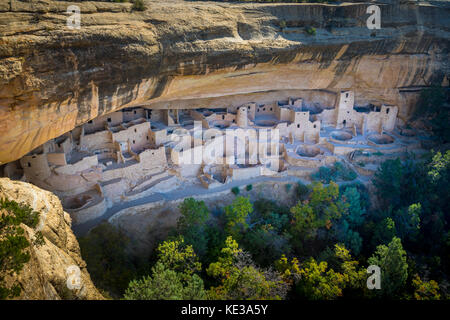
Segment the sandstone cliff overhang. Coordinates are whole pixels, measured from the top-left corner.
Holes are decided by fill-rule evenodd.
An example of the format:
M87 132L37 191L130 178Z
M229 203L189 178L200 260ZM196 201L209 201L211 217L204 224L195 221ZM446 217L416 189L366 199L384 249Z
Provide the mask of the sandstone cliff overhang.
M279 99L286 90L331 90L352 89L368 101L379 101L400 106L400 116L407 117L414 102L414 93L432 83L442 83L449 74L449 45L450 7L444 0L418 4L414 1L389 1L379 3L382 11L382 29L369 31L366 26L368 3L316 4L250 4L180 1L168 2L146 1L148 9L144 12L132 11L130 4L116 4L100 2L26 1L12 0L0 3L0 164L15 160L50 139L54 138L95 117L121 108L140 105L156 108L194 108L204 106L222 106L232 103L246 102L250 94L269 95ZM66 28L67 7L74 4L81 8L81 28L73 30ZM317 29L316 36L311 36L305 30L311 26Z

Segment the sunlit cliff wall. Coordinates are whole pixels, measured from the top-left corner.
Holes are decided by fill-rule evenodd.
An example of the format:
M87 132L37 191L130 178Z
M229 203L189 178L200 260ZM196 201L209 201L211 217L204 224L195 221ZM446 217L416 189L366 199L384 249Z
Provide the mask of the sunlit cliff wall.
M382 103L399 105L399 118L406 120L410 115L420 89L433 83L445 84L449 74L449 44L450 6L440 1L420 5L406 1L398 1L394 4L381 3L381 30L369 30L366 26L368 3L346 3L338 5L314 4L237 4L214 2L173 1L169 2L147 1L147 10L143 12L131 11L131 4L116 4L104 2L18 1L0 1L0 164L15 160L50 139L58 136L95 117L124 107L144 105L154 108L178 108L219 107L251 101L281 99L310 90L336 92L342 89L354 89L356 103ZM81 30L66 28L66 9L72 3L81 7ZM306 27L316 27L317 35L307 35Z

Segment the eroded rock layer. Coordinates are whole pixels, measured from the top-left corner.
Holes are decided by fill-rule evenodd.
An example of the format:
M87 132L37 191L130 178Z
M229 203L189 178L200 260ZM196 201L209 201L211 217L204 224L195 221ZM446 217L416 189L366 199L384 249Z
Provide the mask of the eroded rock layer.
M214 2L186 2L179 0L168 2L146 1L147 10L143 12L132 11L131 4L114 4L101 2L25 1L12 0L0 3L0 164L16 160L34 148L98 116L125 107L141 105L153 108L182 108L219 107L246 102L257 96L261 101L285 98L294 91L351 89L358 93L355 102L399 105L399 117L405 121L410 115L421 87L447 81L450 67L448 62L450 7L443 0L419 5L412 2L381 3L382 29L370 31L366 26L368 3L345 3L337 5L313 4L234 4ZM81 28L72 30L66 27L67 6L77 4L81 10ZM310 35L305 31L312 26L317 29L316 35Z
M86 299L104 299L95 287L91 280L84 261L81 256L79 245L71 229L71 219L68 213L64 212L60 200L52 193L41 189L30 184L18 181L13 181L7 178L0 178L0 198L25 204L40 213L38 228L33 229L22 223L20 227L24 229L24 235L29 243L35 242L37 231L42 232L44 242L40 245L32 244L28 251L31 258L18 273L8 274L1 274L8 288L17 283L22 290L18 299L35 300ZM74 268L80 272L79 277L80 281L76 281L76 286L69 288L68 281ZM2 210L2 215L6 212Z

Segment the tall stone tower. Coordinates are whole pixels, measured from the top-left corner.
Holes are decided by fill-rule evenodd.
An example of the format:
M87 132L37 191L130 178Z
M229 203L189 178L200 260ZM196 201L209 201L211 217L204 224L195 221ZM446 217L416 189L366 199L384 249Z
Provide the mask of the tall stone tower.
M237 126L242 127L247 127L248 123L248 119L247 108L248 107L242 106L237 109L237 113L236 120Z
M336 128L349 127L352 125L354 121L353 117L354 95L353 91L341 91L338 95L336 100L335 109L337 113L336 118Z

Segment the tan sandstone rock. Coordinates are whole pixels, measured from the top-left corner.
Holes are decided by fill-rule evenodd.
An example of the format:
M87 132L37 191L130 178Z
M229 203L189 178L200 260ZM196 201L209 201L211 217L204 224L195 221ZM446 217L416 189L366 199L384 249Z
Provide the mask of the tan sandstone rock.
M30 251L31 259L17 275L5 277L7 285L17 281L22 289L19 299L48 299L52 300L67 299L104 299L92 282L84 261L81 256L78 242L71 229L71 219L68 213L64 212L59 199L52 193L41 189L30 184L18 181L13 181L7 178L0 178L0 198L4 198L28 205L36 211L40 212L40 222L35 231L22 223L21 227L25 229L25 236L30 243L38 230L42 230L45 242L42 246L30 245ZM67 288L68 271L70 266L77 266L81 272L81 288L71 290Z
M431 4L414 1L382 1L382 29L374 31L366 28L368 3L314 4L275 4L203 2L175 0L167 1L144 0L148 9L144 12L132 11L129 4L94 2L70 2L46 0L11 0L9 5L0 5L0 164L15 160L42 144L98 116L126 107L144 105L153 108L190 108L238 105L252 100L283 99L288 96L305 96L305 90L316 90L313 96L320 96L322 91L337 92L344 89L356 91L356 103L390 104L399 106L399 118L406 120L410 115L421 88L449 77L448 49L450 45L448 31L450 6L444 1L435 1ZM75 4L81 8L81 29L73 30L66 27L67 7ZM305 30L314 26L318 33L311 37Z

